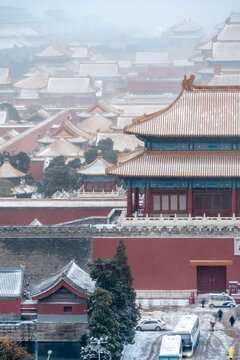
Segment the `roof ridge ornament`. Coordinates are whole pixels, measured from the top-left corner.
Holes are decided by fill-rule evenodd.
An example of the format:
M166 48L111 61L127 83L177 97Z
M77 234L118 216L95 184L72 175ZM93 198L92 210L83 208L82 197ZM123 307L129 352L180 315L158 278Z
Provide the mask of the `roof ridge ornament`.
M195 75L192 74L188 79L186 75L185 75L183 80L182 83L182 90L191 91L192 91L194 87L193 82L194 84Z

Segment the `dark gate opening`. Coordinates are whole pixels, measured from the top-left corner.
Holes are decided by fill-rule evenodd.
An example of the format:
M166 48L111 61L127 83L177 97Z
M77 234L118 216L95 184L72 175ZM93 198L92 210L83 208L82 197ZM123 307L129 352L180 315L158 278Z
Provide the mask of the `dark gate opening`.
M225 292L226 290L226 266L197 266L197 292L200 293L218 293Z

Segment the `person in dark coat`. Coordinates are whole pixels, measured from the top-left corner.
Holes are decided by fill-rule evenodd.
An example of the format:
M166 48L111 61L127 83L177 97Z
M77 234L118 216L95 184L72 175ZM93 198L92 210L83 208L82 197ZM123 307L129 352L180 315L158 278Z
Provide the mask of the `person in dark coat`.
M235 322L235 319L233 315L231 315L231 318L230 316L229 321L231 325L232 328Z
M222 320L223 312L220 308L217 313L218 319L220 322Z
M206 300L207 299L202 299L201 303L202 307L203 308L204 308Z

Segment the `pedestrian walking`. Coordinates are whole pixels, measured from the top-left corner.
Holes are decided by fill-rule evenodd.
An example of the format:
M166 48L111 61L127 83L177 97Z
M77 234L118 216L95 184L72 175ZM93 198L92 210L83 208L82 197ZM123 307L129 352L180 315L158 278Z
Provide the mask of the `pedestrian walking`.
M204 308L206 300L207 299L202 299L201 303L202 307L203 308Z
M210 326L211 324L212 331L214 331L215 322L210 321Z
M234 349L233 348L231 344L228 350L228 356L230 360L234 359L233 358L234 353Z
M217 313L218 319L220 322L222 320L223 312L220 308Z
M231 315L231 318L230 316L229 321L231 325L232 328L235 322L235 319L233 315Z

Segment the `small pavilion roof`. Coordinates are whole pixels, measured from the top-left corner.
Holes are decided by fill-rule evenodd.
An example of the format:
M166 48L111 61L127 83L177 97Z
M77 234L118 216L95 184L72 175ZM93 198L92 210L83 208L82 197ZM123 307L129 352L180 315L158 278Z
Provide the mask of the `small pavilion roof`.
M113 164L103 159L101 155L99 155L93 162L87 165L83 166L79 169L77 171L78 174L85 175L106 175L105 173L105 169L112 166Z
M95 113L102 113L100 114L104 115L104 113L113 113L119 116L120 112L118 109L111 105L103 99L101 99L95 104L90 106L85 112L90 114Z
M9 269L1 268L0 271L0 299L14 299L21 298L23 294L24 276L24 268L13 268Z
M84 137L87 137L87 133L86 133L80 129L80 128L75 125L69 120L65 120L58 128L49 135L49 137L82 137L84 140ZM87 141L87 138L85 138L85 141Z
M190 79L184 78L182 91L172 104L164 109L150 115L143 116L124 128L124 133L139 135L157 137L176 137L209 136L207 137L216 136L240 136L240 87L236 86L229 87L219 86L199 86L193 85L194 78L193 74Z
M106 170L106 174L127 177L139 177L184 178L190 177L195 178L203 178L207 177L212 178L225 178L240 177L240 153L237 151L232 152L226 151L174 151L147 151L145 150L138 155L122 163L120 163Z
M18 178L26 176L26 174L20 171L15 168L10 164L9 160L5 159L4 162L0 168L0 179L5 179Z
M33 298L41 296L48 292L58 285L62 280L76 290L87 295L93 294L95 284L88 273L87 273L82 269L72 260L59 271L53 275L45 279L39 284L34 288L31 294Z
M65 139L61 137L49 145L45 148L34 155L34 158L39 158L39 157L43 158L52 157L56 157L61 155L66 157L69 158L73 157L77 157L81 154L81 149L77 146L73 144L72 144Z
M95 114L79 123L79 125L78 125L81 130L87 133L91 133L94 134L98 132L96 131L107 131L112 125L112 121L98 113L95 113Z
M35 54L34 53L34 57L67 57L71 56L73 52L57 44L53 44L51 45L39 52Z
M198 25L193 23L190 18L188 19L184 19L184 22L176 26L171 29L173 33L184 32L199 32L201 29L202 28Z

